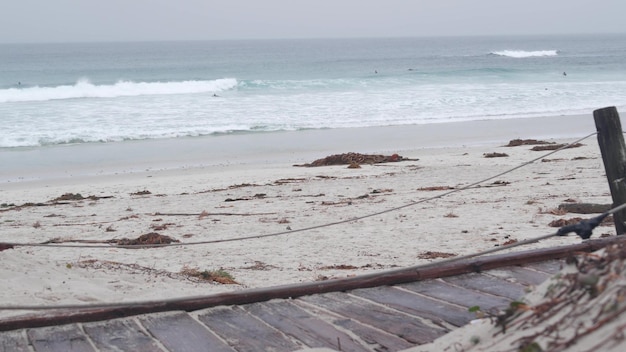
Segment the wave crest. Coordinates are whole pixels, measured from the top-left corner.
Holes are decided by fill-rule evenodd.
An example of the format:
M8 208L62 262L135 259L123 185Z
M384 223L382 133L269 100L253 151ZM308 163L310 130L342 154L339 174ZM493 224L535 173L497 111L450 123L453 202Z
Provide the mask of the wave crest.
M541 57L558 56L558 50L546 50L534 51L512 50L504 50L502 51L495 51L490 53L494 55L516 58Z
M157 95L185 94L202 93L213 93L228 90L236 87L238 83L236 79L232 78L225 78L216 80L196 81L164 82L144 82L120 81L111 85L97 85L92 83L87 79L80 79L73 85L64 85L52 87L41 87L37 86L25 88L12 88L0 90L0 103L13 102L43 101L82 98L110 98L126 96Z

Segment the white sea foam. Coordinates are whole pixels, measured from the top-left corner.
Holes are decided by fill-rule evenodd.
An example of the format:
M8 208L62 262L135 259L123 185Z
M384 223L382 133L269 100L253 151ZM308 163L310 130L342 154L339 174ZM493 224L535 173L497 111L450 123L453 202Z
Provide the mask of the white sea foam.
M143 82L121 81L111 85L98 85L91 83L87 78L79 79L74 85L63 85L52 87L44 87L12 88L0 90L0 103L57 100L83 98L111 98L129 96L156 95L188 94L201 93L216 93L234 88L237 84L237 80L233 78L227 78L214 80L198 81L162 82Z
M558 55L558 50L546 50L534 51L512 50L504 50L502 51L495 51L491 53L495 55L516 58L540 57L549 57Z

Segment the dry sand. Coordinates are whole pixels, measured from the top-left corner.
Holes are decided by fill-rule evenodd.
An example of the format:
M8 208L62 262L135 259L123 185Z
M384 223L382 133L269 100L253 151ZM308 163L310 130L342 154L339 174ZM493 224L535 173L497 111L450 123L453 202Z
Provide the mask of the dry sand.
M152 249L34 247L20 246L0 252L1 299L4 305L124 302L172 298L330 279L431 262L433 252L463 255L555 232L550 221L574 216L553 213L560 203L569 201L611 203L610 194L595 136L584 140L579 148L568 149L470 189L389 212L385 211L440 195L503 172L548 152L530 151L532 146L502 147L514 138L534 138L566 143L595 131L591 115L580 116L366 129L335 130L201 138L178 141L100 145L82 148L52 148L39 152L7 153L0 154L4 165L11 165L0 186L0 242L37 243L53 240L101 240L134 238L154 231L186 243L282 233L276 236L248 240ZM420 160L360 166L357 170L341 166L306 168L292 166L330 155L347 152L395 154ZM219 284L180 274L191 269L228 272L238 284ZM547 240L522 249L577 243L580 239L573 236ZM52 201L66 193L104 198ZM614 232L613 227L601 227L593 236ZM485 153L506 153L509 157L485 158ZM25 312L0 310L0 318ZM298 230L336 222L344 223L302 231ZM29 203L43 203L39 206L10 207ZM358 220L352 219L380 212L384 213ZM220 152L205 152L220 145ZM43 161L56 158L49 166Z

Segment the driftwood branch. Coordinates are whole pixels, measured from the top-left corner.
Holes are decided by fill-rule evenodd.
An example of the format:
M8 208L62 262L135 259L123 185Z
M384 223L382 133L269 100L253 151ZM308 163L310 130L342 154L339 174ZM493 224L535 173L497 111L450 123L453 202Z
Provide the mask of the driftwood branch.
M158 216L196 216L200 217L213 216L257 216L276 215L276 213L211 213L207 212L195 213L165 213L158 212L149 215Z
M566 211L570 213L585 214L600 214L606 212L610 210L612 205L610 204L583 203L563 203L558 206L558 209Z

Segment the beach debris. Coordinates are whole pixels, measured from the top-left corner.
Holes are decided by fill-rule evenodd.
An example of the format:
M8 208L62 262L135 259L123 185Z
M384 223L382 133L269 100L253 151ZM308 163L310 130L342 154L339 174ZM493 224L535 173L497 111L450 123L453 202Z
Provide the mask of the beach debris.
M202 271L198 268L191 268L187 266L184 266L180 273L186 276L191 277L197 278L201 280L215 282L222 284L233 284L238 285L233 276L222 268L215 270L210 271L208 270L202 270Z
M497 187L506 186L512 183L508 181L498 180L486 185L478 185L474 187L477 188L484 188ZM472 188L474 188L473 186Z
M155 231L161 231L166 230L169 226L176 225L175 223L165 223L161 224L154 224L150 225L150 228ZM155 221L161 221L159 220L152 220Z
M181 242L169 236L161 235L155 232L150 233L146 234L140 236L135 239L125 239L111 240L110 242L116 243L117 245L124 246L144 245L163 244L168 244L176 242L176 243Z
M197 268L190 268L185 265L179 273L156 269L139 265L134 263L130 264L105 260L90 259L66 264L67 269L75 267L84 269L89 268L100 270L119 271L125 271L132 274L139 274L150 275L156 277L168 277L177 280L192 280L198 282L214 282L224 284L238 284L230 274L221 268L213 271L205 270L201 271Z
M317 268L320 270L351 270L358 269L358 267L353 265L343 264L340 264L336 265L332 265L324 266Z
M584 145L580 143L576 143L574 144L554 144L546 145L536 146L530 149L532 151L550 151L559 149L563 148L567 149L580 147Z
M482 155L486 158L504 157L508 157L509 155L505 153L491 152L493 153L486 153Z
M583 220L583 219L579 217L574 217L576 218L564 219L564 218L551 221L548 225L548 226L553 227L561 227L569 225L576 224Z
M526 145L540 145L551 144L555 144L554 142L550 142L533 139L512 139L514 140L510 140L510 142L504 147L512 147Z
M559 208L553 209L547 209L545 210L541 208L539 208L539 214L545 214L561 216L567 214L567 210Z
M418 253L418 258L421 259L431 259L444 258L448 258L457 256L457 254L443 252L431 251L427 251L419 254Z
M590 220L588 219L584 219L580 217L573 217L575 218L565 219L560 219L554 220L548 224L548 226L553 227L560 227L577 224L578 223L584 220ZM612 226L613 224L613 216L607 216L607 217L603 219L599 226Z
M293 166L302 167L313 167L337 165L350 165L373 164L404 161L415 161L420 159L412 159L403 157L397 154L387 155L378 155L349 152L350 153L337 154L331 155L324 158L315 160L311 163L295 165Z
M84 200L85 198L79 193L66 193L52 200L53 201L61 201L80 200Z
M141 190L143 191L139 191L131 193L130 194L130 195L135 196L147 195L151 195L152 193L148 190Z
M264 271L268 271L274 269L279 269L279 267L272 265L267 264L261 261L254 261L254 264L246 267L241 267L241 269L250 270Z
M518 240L516 239L513 238L509 239L503 243L502 242L502 246L505 246L513 244L518 242Z
M429 187L425 187L419 188L416 190L425 191L437 191L448 190L452 190L456 188L449 186L431 186Z
M239 188L248 187L255 187L260 186L259 184L245 183L241 183L243 184L238 184L229 186L226 188L219 188L201 191L196 193L197 194L209 193L235 189ZM186 194L188 193L184 193L182 194Z
M298 183L306 181L306 179L304 178L285 178L281 179L274 181L274 184L280 185L292 183Z
M222 212L218 213L213 213L205 211L200 212L202 213L165 213L157 212L151 215L156 216L196 216L200 219L204 218L208 216L251 216L268 215L272 215L276 214L275 212L261 213L226 213Z
M262 199L266 198L267 195L264 193L258 193L251 197L230 198L225 199L225 202L244 201L246 201L256 199Z
M388 193L393 192L393 189L374 189L371 193L373 194Z
M584 214L600 214L606 212L610 210L612 206L611 204L582 203L563 203L558 206L558 208L567 212L573 213Z
M24 208L31 207L35 207L50 206L72 204L68 201L90 200L94 200L114 198L113 196L98 196L92 195L85 197L78 193L66 193L47 202L27 202L20 205L17 205L13 203L4 203L0 204L0 212L4 212L14 210L20 210Z

